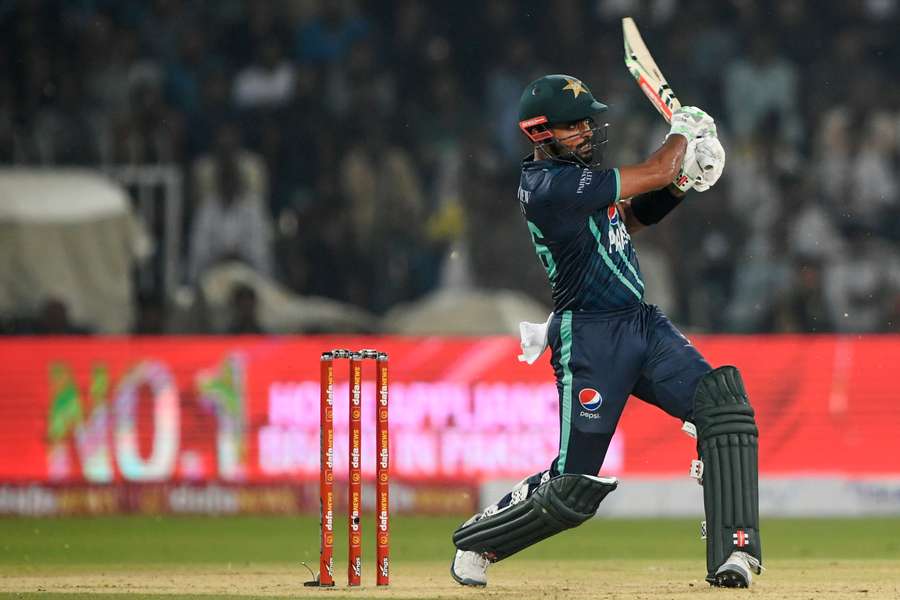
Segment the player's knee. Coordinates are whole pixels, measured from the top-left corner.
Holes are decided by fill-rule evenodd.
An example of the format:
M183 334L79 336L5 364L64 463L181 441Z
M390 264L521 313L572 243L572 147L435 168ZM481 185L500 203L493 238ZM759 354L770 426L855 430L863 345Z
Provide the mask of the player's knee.
M584 432L574 427L570 432L564 460L560 458L555 465L559 473L595 475L599 472L609 450L613 436L613 432L604 433Z
M712 370L701 378L694 396L693 421L697 428L698 439L706 439L720 434L743 433L758 435L754 411L749 401L739 370L732 366L724 366Z

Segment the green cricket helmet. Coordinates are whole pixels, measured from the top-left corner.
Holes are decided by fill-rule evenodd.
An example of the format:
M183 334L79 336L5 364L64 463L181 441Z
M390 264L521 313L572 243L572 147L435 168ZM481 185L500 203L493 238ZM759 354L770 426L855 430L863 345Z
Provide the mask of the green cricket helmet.
M574 162L586 167L597 167L602 159L602 145L606 143L606 124L598 125L594 122L595 115L606 111L608 107L595 99L588 87L576 77L560 74L552 74L541 77L527 85L519 101L519 127L531 142L559 160L566 162ZM582 153L573 152L560 143L549 127L553 125L559 125L588 120L592 134L592 142L590 150Z

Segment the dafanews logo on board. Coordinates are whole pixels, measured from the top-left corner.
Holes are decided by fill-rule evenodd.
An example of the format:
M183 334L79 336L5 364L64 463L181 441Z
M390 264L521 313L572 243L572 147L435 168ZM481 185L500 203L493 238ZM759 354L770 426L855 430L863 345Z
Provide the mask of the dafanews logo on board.
M584 409L591 412L594 412L598 410L602 404L603 400L602 396L596 389L590 388L584 388L579 392L578 399Z

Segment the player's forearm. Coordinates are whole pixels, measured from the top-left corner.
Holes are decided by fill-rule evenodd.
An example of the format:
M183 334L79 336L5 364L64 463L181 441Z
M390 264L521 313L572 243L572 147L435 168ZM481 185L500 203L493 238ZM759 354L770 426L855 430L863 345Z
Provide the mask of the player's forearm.
M679 170L685 155L687 148L687 139L681 135L671 135L659 149L651 155L648 160L653 161L657 164L661 175L662 182L657 189L664 187L673 181Z
M638 165L623 167L619 169L620 175L620 197L625 198L663 188L673 181L679 170L687 147L687 139L681 135L671 135L662 146L645 161Z

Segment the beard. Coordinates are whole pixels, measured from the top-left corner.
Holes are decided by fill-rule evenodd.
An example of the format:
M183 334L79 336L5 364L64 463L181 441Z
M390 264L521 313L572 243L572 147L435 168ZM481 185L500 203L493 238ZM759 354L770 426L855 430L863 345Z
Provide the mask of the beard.
M594 149L592 141L586 141L586 142L578 146L572 153L585 162L589 164L591 163L593 159Z
M599 141L595 136L585 140L580 144L576 146L567 145L564 140L556 138L549 142L539 145L540 149L544 152L547 158L578 165L582 167L595 169L599 167L604 155L603 151L606 141L605 130L604 135Z
M558 140L552 146L552 155L556 158L564 160L573 158L589 164L592 160L594 152L594 146L591 140L586 141L579 145L574 147L568 146Z

